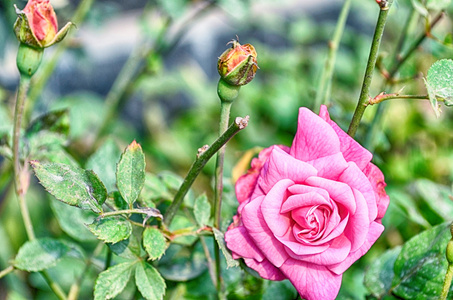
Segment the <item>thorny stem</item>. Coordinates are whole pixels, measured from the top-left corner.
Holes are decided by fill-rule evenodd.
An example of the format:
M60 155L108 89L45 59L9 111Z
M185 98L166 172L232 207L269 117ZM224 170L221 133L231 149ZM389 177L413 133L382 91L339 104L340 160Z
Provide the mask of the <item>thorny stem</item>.
M386 5L382 6L380 10L371 47L368 61L360 95L359 100L350 125L348 130L348 134L352 137L354 137L358 127L361 119L364 113L369 96L370 87L378 55L379 48L386 22L389 10L392 3L391 1L387 2L384 0L382 0L381 3L385 1Z
M374 98L370 98L367 104L368 105L372 105L380 103L387 100L394 99L416 99L429 100L429 96L427 95L401 95L393 93L394 94L384 94L382 93ZM440 100L442 99L437 99Z
M336 27L333 37L331 41L329 41L329 50L327 58L322 72L321 79L317 92L315 102L315 109L319 108L321 104L328 104L331 92L332 79L333 75L334 65L335 67L336 56L349 12L352 0L345 0Z
M67 49L71 42L70 35L74 35L74 30L71 30L66 38L59 42L52 54L51 59L46 63L41 65L39 75L34 77L33 80L25 110L25 118L29 120L30 111L44 87L48 81L54 70L61 56ZM76 26L80 25L89 11L94 1L95 0L82 0L78 6L71 20Z
M197 157L183 181L179 189L174 197L173 202L167 210L164 216L164 224L168 227L172 221L183 201L184 197L199 174L205 165L214 154L224 145L236 134L247 126L249 118L247 115L245 118L236 118L235 122L233 122L224 134L223 134L210 146L205 150L202 151Z
M398 71L403 64L430 34L431 32L425 31L414 43L402 58L400 58L396 64L392 67L383 89L387 86L393 84L395 76ZM371 123L370 128L365 139L364 146L371 151L373 141L373 137L376 136L377 128L380 123L384 113L385 105L379 105ZM438 23L445 13L441 12L434 19L429 26L430 30ZM395 53L396 58L400 53Z
M223 189L223 173L224 165L225 147L222 147L217 154L215 174L215 180L214 203L214 227L220 230L221 216L221 208ZM228 126L231 106L233 102L229 101L221 101L221 109L219 125L219 135L221 135L227 130ZM215 258L216 272L216 284L217 290L220 294L222 286L221 277L220 254L220 250L215 239L213 239L214 245Z

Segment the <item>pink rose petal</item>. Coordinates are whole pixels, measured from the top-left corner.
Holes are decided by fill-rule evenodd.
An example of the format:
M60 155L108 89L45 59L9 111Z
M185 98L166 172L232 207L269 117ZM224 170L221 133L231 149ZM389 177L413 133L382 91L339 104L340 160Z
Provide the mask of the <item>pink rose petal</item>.
M258 272L261 277L265 279L279 281L286 279L286 276L282 274L282 272L268 261L266 259L261 262L258 262L252 259L245 258L244 261L248 267L249 267Z
M291 147L290 155L302 161L311 161L326 156L332 155L340 152L340 142L337 135L330 125L321 118L306 108L300 108L299 110L298 127L297 132Z
M276 239L267 225L260 208L264 197L260 197L248 203L244 208L242 212L242 221L249 234L259 249L267 249L263 253L270 262L276 267L280 267L288 257L283 245Z
M333 273L326 267L300 261L290 258L280 267L280 271L289 279L296 288L302 298L308 300L334 300L338 294L341 284L342 275Z
M355 162L362 171L366 166L372 159L372 155L369 151L364 148L339 127L336 123L330 120L329 114L325 105L322 105L320 109L320 117L326 121L335 131L340 141L340 150L347 162L351 161Z
M370 162L364 170L364 174L366 175L370 182L372 186L376 196L378 213L377 214L377 219L382 219L388 207L389 203L389 196L385 193L386 182L385 184L383 173L373 164Z
M367 238L362 247L355 251L350 253L348 257L341 263L329 266L329 269L333 272L337 274L341 274L345 272L350 266L367 252L376 241L384 230L384 225L374 222L370 224Z
M356 210L356 205L353 193L350 187L346 184L342 182L334 181L326 179L319 177L311 177L306 180L306 184L316 187L321 188L325 190L329 193L331 199L335 202L339 203L347 209L349 213L354 214Z
M243 226L241 226L228 230L225 234L225 240L227 247L237 255L246 258L250 258L255 260L259 262L263 261L265 259L263 255L259 249L250 237L247 231Z

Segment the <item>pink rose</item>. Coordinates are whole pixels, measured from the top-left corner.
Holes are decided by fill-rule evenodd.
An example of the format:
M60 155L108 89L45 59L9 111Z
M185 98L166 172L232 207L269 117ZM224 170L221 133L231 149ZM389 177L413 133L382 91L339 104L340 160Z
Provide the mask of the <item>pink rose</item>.
M238 212L225 235L225 240L235 259L242 257L247 265L258 272L264 279L277 280L289 279L303 298L308 300L335 299L340 288L342 275L349 266L367 252L384 230L381 220L389 204L389 198L384 189L386 185L381 171L371 163L372 154L361 146L331 121L326 107L322 105L319 117L306 108L300 108L297 132L291 148L283 146L273 146L262 151L259 156L253 160L251 169L239 179L236 185L236 192L239 203Z
M68 22L59 32L58 27L57 17L52 6L48 0L29 0L22 11L16 7L16 12L18 17L14 25L14 30L16 35L20 42L29 46L40 49L48 47L62 40L67 33L72 23Z
M26 14L31 30L37 39L39 41L44 45L52 41L56 35L58 31L58 27L57 18L52 6L48 0L30 0L25 7L23 11Z

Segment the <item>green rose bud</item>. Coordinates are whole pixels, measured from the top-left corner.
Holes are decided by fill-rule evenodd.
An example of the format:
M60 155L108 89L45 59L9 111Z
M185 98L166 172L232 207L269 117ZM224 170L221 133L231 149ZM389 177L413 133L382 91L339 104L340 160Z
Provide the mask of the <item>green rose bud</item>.
M238 41L234 40L230 42L232 44L232 48L228 49L219 57L218 64L218 71L222 79L227 83L234 86L241 86L247 84L253 79L258 68L257 61L257 54L254 47L249 44L241 45Z

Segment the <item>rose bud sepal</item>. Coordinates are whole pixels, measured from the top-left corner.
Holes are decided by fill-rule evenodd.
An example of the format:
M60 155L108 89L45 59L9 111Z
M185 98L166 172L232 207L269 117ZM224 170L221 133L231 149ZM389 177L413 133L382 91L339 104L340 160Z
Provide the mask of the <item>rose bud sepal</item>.
M228 83L220 77L217 88L218 95L222 103L223 102L232 103L238 96L239 95L239 91L241 86L235 86Z
M69 30L74 24L72 22L68 22L64 27L57 32L53 28L52 32L46 34L46 36L43 40L39 40L36 36L32 29L30 25L29 20L25 12L19 9L15 4L16 13L18 17L14 25L14 31L17 38L20 42L29 46L36 48L46 48L51 46L61 41L65 37Z
M250 82L254 77L258 68L256 57L257 55L255 48L250 44L240 45L240 43L235 40L232 41L232 47L223 52L218 61L218 71L222 79L231 85L236 86L241 86Z
M43 48L35 48L23 43L20 43L17 54L16 60L17 66L21 76L31 77L35 73L39 67L42 59Z

